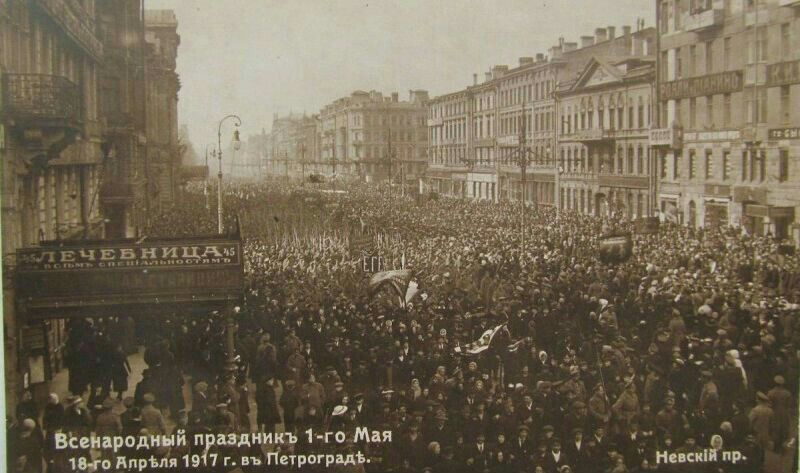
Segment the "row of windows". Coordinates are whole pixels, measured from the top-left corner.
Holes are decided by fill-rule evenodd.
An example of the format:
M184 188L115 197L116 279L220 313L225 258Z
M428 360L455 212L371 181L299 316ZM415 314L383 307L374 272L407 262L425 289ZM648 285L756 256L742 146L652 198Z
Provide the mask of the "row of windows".
M401 126L427 126L425 117L414 117L412 112L407 114L396 114L386 115L382 114L378 115L364 114L363 116L360 114L352 114L352 126L386 126L390 125Z
M498 101L500 107L520 104L532 101L544 100L550 98L553 88L554 81L550 80L538 82L509 89L500 91Z
M719 179L726 181L733 179L734 165L730 150L724 150L721 155L716 154L710 149L700 151L692 149L688 151L687 167L684 169L684 157L680 154L674 156L672 160L672 179L680 179L685 171L689 179L697 179L702 175L705 180ZM765 181L767 177L767 160L762 150L744 150L740 156L739 178L741 182L755 182L760 183ZM784 149L779 151L777 167L777 180L782 183L789 179L791 171L791 163L788 150ZM660 176L663 180L668 178L668 160L666 156L662 156L660 170Z
M615 154L611 155L595 151L590 153L586 147L565 147L561 149L560 160L560 166L565 172L625 174L632 175L647 175L649 171L648 160L649 150L642 146L635 147L631 145L626 148L618 146Z
M695 129L700 125L707 127L729 127L734 126L732 112L732 94L722 94L720 95L710 96L674 101L674 114L676 121L690 129ZM770 110L778 115L769 118L770 109L767 105L769 90L765 87L745 89L742 94L744 101L744 122L748 124L772 122L786 124L792 123L792 107L791 86L780 86L779 91L779 97L778 106ZM663 123L667 123L666 108L662 112ZM686 103L687 109L683 110Z
M662 68L661 75L662 80L674 80L736 69L741 67L733 62L738 56L739 52L734 53L732 36L722 38L712 39L704 42L674 49L675 60L671 75L667 68ZM790 21L781 24L760 26L755 28L751 28L745 32L746 58L748 65L762 62L788 60L795 58L792 27ZM668 64L669 51L661 51L662 64Z
M570 113L571 107L567 108L561 118L562 133L569 134L582 130L598 129L643 129L650 126L650 105L645 106L641 103L636 107L632 106L605 109L600 108L596 111L591 108L579 112L576 106L574 112Z

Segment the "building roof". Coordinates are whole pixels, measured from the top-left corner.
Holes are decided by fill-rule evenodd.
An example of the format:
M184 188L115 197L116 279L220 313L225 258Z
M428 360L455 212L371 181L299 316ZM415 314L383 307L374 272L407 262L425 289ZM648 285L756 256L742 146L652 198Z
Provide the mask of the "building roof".
M178 23L174 10L165 9L149 10L146 9L144 13L145 26L162 27L177 27Z

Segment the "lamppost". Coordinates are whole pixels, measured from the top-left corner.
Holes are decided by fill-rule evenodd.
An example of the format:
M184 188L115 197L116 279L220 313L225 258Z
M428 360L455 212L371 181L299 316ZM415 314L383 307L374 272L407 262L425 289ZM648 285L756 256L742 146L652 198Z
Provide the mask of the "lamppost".
M520 167L521 181L521 195L522 199L521 212L521 242L520 246L521 256L521 260L525 244L527 198L526 194L527 188L527 167L534 162L548 162L551 150L549 144L547 145L545 158L543 161L533 150L526 147L526 132L525 107L523 107L523 112L521 118L519 138L518 149L514 151L511 157L515 164Z
M221 147L221 125L227 120L231 118L235 119L235 128L241 126L241 120L237 115L231 114L226 116L219 122L218 129L218 148L216 152L216 156L219 160L218 183L218 233L223 234L223 218L222 195L222 179L223 175L222 170L222 157L223 155ZM234 152L240 148L241 144L239 137L239 133L238 129L235 129L233 135L233 139L232 143Z
M211 152L213 157L214 149L214 144L207 144L205 148L205 163L206 171L204 183L204 188L205 206L207 211L210 210L209 193L210 195L209 188L209 184L208 180L209 174L208 160L209 154L209 146L211 146Z

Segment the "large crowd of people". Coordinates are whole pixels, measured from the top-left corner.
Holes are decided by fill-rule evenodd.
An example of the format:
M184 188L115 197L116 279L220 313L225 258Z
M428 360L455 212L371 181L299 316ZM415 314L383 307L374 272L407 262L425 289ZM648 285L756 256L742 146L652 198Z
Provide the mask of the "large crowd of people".
M349 184L344 192L326 192L293 182L227 183L224 202L226 228L240 230L245 250L245 296L235 315L237 370L225 370L225 313L210 313L206 316L133 317L147 367L133 394L115 403L130 369L122 355L131 342L108 342L110 321L75 326L75 365L92 368L70 370L70 396L62 403L54 393L46 406L38 406L29 398L20 405L8 433L16 456L9 459L9 471L71 471L53 446L52 432L152 433L184 429L189 432L303 431L310 429L350 432L346 443L322 444L272 445L255 452L363 452L371 461L358 468L376 472L478 472L610 473L660 471L735 472L796 471L800 328L797 287L798 259L772 237L753 237L736 228L695 229L663 223L655 234L633 234L633 254L625 261L606 264L597 259L600 237L612 231L632 231L632 222L540 207L524 209L518 204L404 196L388 186ZM208 208L201 191L189 189L179 204L153 217L147 234L154 238L216 233L214 202ZM406 304L390 292L369 287L371 257L379 257L384 269L410 269L419 292ZM720 451L716 461L674 464L657 461L658 455L702 452ZM356 442L352 432L359 426L393 433L391 442ZM466 347L500 324L506 327L487 349L474 354ZM722 451L742 453L738 462L723 461ZM157 455L176 457L186 452L161 448ZM87 371L107 373L99 380L85 379ZM521 240L521 212L525 212L526 238Z

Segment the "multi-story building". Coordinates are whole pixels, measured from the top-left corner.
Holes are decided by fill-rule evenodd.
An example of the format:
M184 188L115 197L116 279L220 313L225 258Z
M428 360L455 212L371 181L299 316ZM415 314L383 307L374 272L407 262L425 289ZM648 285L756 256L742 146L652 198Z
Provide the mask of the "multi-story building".
M426 164L428 139L427 135L425 102L429 99L426 90L410 90L408 101L400 101L397 92L386 98L379 92L369 92L357 91L326 106L320 111L321 143L321 162L330 164L331 171L341 174L357 175L368 181L386 180L391 176L393 180L410 185L423 175Z
M659 55L657 85L660 112L652 143L658 150L659 168L658 201L664 217L692 226L734 225L743 227L752 234L770 234L798 239L795 211L800 203L800 182L797 158L800 147L800 52L797 46L800 35L800 2L792 0L668 0L658 2Z
M101 65L98 82L101 113L104 123L104 141L108 151L103 168L99 198L105 222L105 235L109 238L135 237L140 233L146 215L143 180L146 136L145 131L144 77L145 51L142 0L99 0L96 4L100 37L104 48L104 59Z
M560 199L562 207L584 213L599 215L615 214L630 219L651 215L653 181L651 171L649 140L651 120L653 82L655 71L654 56L633 56L625 59L616 59L611 62L601 59L592 59L578 78L561 84L557 92L560 124L558 157L560 171Z
M526 201L540 205L558 205L560 194L558 190L556 118L558 106L555 93L558 85L574 84L593 58L624 58L635 55L642 56L654 49L653 28L633 32L630 27L623 27L621 36L616 36L616 28L597 28L594 36L583 36L580 44L563 40L549 49L549 56L520 57L518 66L512 69L503 65L494 66L485 75L485 80L479 84L477 75L473 75L473 84L463 90L437 97L428 102L430 152L427 179L429 189L448 195L479 199L499 200L503 199L520 200L525 196ZM520 156L520 135L524 137L524 160ZM459 127L462 122L466 125L463 130Z
M273 175L301 177L311 173L321 171L322 166L319 162L319 154L318 117L313 115L289 113L285 116L274 115L271 131L268 138L262 143L265 147L262 153L267 163L267 173Z
M156 210L162 205L174 202L179 192L181 159L183 151L180 145L177 114L178 93L180 88L180 81L176 71L176 62L180 37L177 32L178 23L173 10L145 10L144 14L146 50L145 61L145 128L146 150L141 171L144 176L141 185L146 186L144 190L144 205L146 214Z
M41 387L35 394L42 395L47 377L62 366L61 348L66 335L63 321L46 321L27 324L22 313L18 313L13 279L14 255L17 248L38 245L41 241L102 236L101 206L96 199L104 153L97 87L100 64L103 59L103 45L96 35L95 0L0 0L0 77L0 161L2 165L2 244L4 269L3 298L6 398L7 405L14 406L21 389Z

